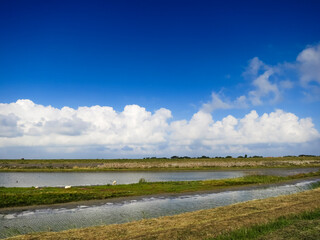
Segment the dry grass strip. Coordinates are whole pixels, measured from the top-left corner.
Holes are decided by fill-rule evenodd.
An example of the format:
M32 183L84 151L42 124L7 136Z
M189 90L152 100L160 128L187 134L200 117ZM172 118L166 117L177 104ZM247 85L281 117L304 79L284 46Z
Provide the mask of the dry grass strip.
M254 160L248 161L241 160L241 161L237 160L231 161L219 161L215 160L207 161L182 161L184 160L179 161L157 162L131 162L121 163L123 162L115 163L116 162L108 163L104 163L97 166L98 169L135 169L166 168L164 169L171 168L191 168L189 169L197 168L201 168L220 167L224 168L237 167L258 167L291 166L302 166L300 165L306 166L310 165L315 166L319 166L320 162L318 159L314 160L263 160L259 159L255 161Z
M320 189L316 189L296 194L246 202L213 209L196 211L177 215L144 220L127 223L68 230L60 232L39 233L19 236L10 239L106 239L115 240L124 239L128 240L137 239L161 239L165 240L170 239L204 239L216 236L224 232L234 230L241 227L247 227L256 224L262 224L279 217L309 211L320 207Z

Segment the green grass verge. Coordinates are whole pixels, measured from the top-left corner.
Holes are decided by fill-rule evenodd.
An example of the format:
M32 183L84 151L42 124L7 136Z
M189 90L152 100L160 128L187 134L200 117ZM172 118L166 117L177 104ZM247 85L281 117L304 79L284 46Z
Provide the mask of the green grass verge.
M147 182L134 184L122 185L83 186L73 187L69 189L55 187L33 188L10 188L0 187L0 208L9 207L63 203L75 201L102 199L106 199L120 197L139 196L143 195L160 194L180 193L221 189L226 187L235 186L242 186L254 184L263 184L283 182L283 181L315 176L320 176L320 171L314 173L300 174L286 177L270 176L254 175L237 178L217 180L195 181L163 182Z
M320 233L319 223L320 219L320 208L310 212L305 212L301 214L294 215L283 217L281 217L274 221L267 223L268 224L257 225L247 228L242 228L229 233L224 234L217 237L208 239L209 240L234 240L269 239L319 239ZM289 232L288 229L292 229Z

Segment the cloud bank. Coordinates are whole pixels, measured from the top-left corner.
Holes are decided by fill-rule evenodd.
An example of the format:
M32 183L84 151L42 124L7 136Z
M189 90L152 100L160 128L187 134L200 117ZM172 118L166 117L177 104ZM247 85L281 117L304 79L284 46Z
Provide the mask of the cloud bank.
M0 152L3 157L32 157L32 153L41 151L46 157L57 156L62 157L66 156L91 157L140 156L170 156L176 154L196 156L202 154L216 155L214 154L252 153L262 146L267 151L272 148L290 145L295 146L319 140L320 134L315 128L310 118L300 118L296 115L279 110L259 116L254 109L242 118L238 119L231 115L219 120L214 120L210 112L203 109L194 114L190 120L171 121L172 114L170 110L162 108L152 113L144 108L137 105L127 105L122 112L117 112L111 107L103 106L81 107L74 109L69 107L57 108L37 104L25 98L9 104L5 103L0 104ZM25 156L21 156L21 149L24 149ZM18 156L14 155L15 150Z

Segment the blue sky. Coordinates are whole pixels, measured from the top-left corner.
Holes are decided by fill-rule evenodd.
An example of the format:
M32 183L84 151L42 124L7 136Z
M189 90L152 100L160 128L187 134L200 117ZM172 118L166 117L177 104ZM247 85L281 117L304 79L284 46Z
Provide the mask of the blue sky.
M28 157L110 157L162 155L178 154L195 156L203 153L214 156L245 153L271 155L298 154L297 145L302 146L301 153L320 154L319 146L320 116L319 110L320 90L319 62L320 46L320 1L314 1L30 1L2 0L0 4L0 101L0 157L19 158L23 153ZM144 126L162 107L170 112L161 126L155 124L151 130L140 129L154 137L147 142L130 140L120 132L125 130L135 140L143 136L130 121L139 122L134 116L128 117L125 123L117 118L111 120L104 115L101 121L120 126L110 134L105 126L84 118L78 111L78 107L91 107L96 105L110 107L120 116L126 107L135 105L145 109L146 117L139 125ZM232 142L232 138L250 137L254 129L242 131L241 119L255 110L259 116L274 113L279 109L298 118L295 122L309 118L314 126L293 125L282 134L289 137L278 142L265 135L249 143L241 144L241 140ZM29 106L29 113L50 106L58 111L65 107L71 108L74 112L57 118L50 117L40 110L37 120L22 114L14 104L21 106L20 98L28 100L37 105L31 108L30 102L22 102ZM221 139L212 124L223 119L229 115L239 121L234 125L237 137L226 137L221 143L216 139ZM199 125L207 126L211 135L198 135L201 130L191 124L198 112L206 112L213 122L204 125L204 116ZM94 130L98 134L105 131L105 137L115 134L110 141L95 141ZM36 144L49 134L57 141ZM195 136L182 136L179 131L198 132ZM70 128L88 126L78 133ZM37 123L39 128L37 134L30 131ZM86 144L92 146L84 152L79 151ZM285 129L280 122L274 130ZM184 120L189 124L187 129L181 127ZM297 140L292 141L293 133ZM49 130L50 126L57 131ZM178 144L172 148L173 142Z

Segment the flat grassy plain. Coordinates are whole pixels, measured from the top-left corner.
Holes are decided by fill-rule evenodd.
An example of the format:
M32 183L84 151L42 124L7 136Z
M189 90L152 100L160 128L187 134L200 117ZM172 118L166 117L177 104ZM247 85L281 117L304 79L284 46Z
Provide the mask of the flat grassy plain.
M255 200L207 210L203 210L176 215L151 219L147 219L123 224L117 224L69 230L60 232L49 232L28 234L14 237L9 239L29 240L30 239L102 239L119 240L124 239L128 240L135 239L157 239L161 240L174 239L214 239L220 236L225 237L220 239L320 239L310 237L315 236L319 236L320 188L295 194L265 199L259 200ZM250 238L238 238L240 235L233 235L235 231L252 232L253 228L257 230ZM298 232L296 236L306 236L306 238L294 238L295 233L290 230ZM309 231L305 232L304 225L308 225ZM258 234L260 228L262 234ZM285 238L277 238L282 235ZM281 223L280 227L275 225ZM231 235L236 238L230 238Z
M320 156L304 157L293 157L276 157L264 158L260 157L244 158L184 158L174 159L160 158L138 159L62 159L40 160L34 160L30 159L26 160L0 160L0 171L49 171L68 171L66 172L75 171L166 171L189 170L231 169L251 168L300 167L320 167Z
M201 191L219 190L227 187L246 186L257 184L263 184L278 183L295 179L302 179L308 177L315 177L320 176L320 170L318 172L294 175L285 177L273 176L250 175L238 178L216 180L194 181L160 182L147 182L134 184L120 185L83 186L73 187L68 189L55 187L34 188L20 188L16 187L10 188L0 187L0 208L11 207L49 204L73 202L75 201L94 200L101 199L99 200L121 197L141 196L146 195L183 193Z

